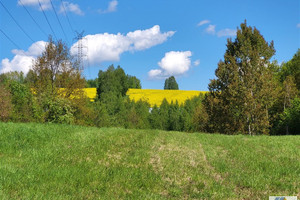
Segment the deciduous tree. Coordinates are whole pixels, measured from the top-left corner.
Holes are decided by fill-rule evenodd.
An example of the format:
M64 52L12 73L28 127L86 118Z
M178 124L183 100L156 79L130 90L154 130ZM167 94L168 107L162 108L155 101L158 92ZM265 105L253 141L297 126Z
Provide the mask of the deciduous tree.
M170 77L165 80L164 89L167 90L177 90L179 89L178 85L174 76L172 76Z
M233 42L230 38L227 41L227 49L224 56L224 60L219 62L215 74L217 78L211 81L209 85L209 89L213 97L217 99L215 102L219 113L213 117L220 118L219 122L221 123L217 131L230 134L237 133L242 133L251 135L260 134L268 134L269 130L269 117L268 110L274 102L274 86L272 72L269 67L271 58L275 52L273 41L268 43L255 27L247 26L246 20L238 29L236 38Z
M81 76L81 72L78 67L77 63L73 61L73 60L66 45L62 41L54 42L50 36L48 44L45 46L45 51L37 59L33 66L33 69L27 74L28 78L27 79L31 84L35 91L37 95L45 94L46 96L55 97L59 95L63 97L68 98L72 96L82 96L82 91L81 89L85 87L85 79ZM61 88L65 88L63 92L59 92Z

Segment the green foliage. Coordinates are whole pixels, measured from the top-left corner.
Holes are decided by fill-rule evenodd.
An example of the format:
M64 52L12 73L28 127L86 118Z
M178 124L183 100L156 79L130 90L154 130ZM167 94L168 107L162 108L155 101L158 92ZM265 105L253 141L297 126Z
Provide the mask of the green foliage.
M12 109L13 107L11 98L12 98L10 93L6 86L2 83L0 81L0 121L7 121L9 120L12 113Z
M196 108L192 117L193 117L192 120L193 126L192 126L194 131L199 132L201 132L206 131L206 127L209 119L209 117L207 113L203 104L199 104Z
M107 111L106 106L105 104L99 101L96 101L94 105L94 114L95 119L94 124L95 125L98 127L110 127L111 125L111 118Z
M9 72L0 74L0 82L5 83L12 81L13 81L23 84L25 81L24 74L23 72L13 71L14 72Z
M126 118L125 123L125 127L128 128L146 129L150 128L149 119L149 115L150 115L149 111L150 107L148 103L146 102L141 101L135 102L131 101L128 99L126 103L125 101L125 106L127 111L125 116Z
M58 98L60 97L51 100L48 100L47 104L45 105L46 115L45 121L48 122L55 123L68 124L72 124L74 121L74 114L75 110L72 108L71 103L69 100L62 98Z
M300 100L299 98L295 98L292 102L290 107L289 107L280 115L280 119L278 124L276 128L277 133L282 134L300 135Z
M37 105L33 98L32 92L30 90L27 86L16 81L10 81L9 87L12 95L13 112L12 116L12 120L26 122L38 120L38 114L35 109Z
M178 102L173 103L173 102L169 103L165 98L160 107L154 106L151 110L149 117L149 122L152 129L172 130L189 132L196 131L203 131L207 125L207 114L202 105L202 101L204 97L201 95L188 100L187 100L184 105L179 105ZM198 113L198 107L202 108L202 112ZM204 120L195 120L195 115L199 118ZM202 127L200 129L196 127Z
M81 77L81 73L78 68L77 63L72 61L67 45L61 41L56 42L50 37L48 42L42 55L37 58L32 70L30 70L26 78L26 81L35 91L36 96L40 97L45 96L48 98L56 98L57 96L61 96L65 98L69 98L72 96L78 96L81 91L78 89L84 88L86 84L85 79ZM59 88L65 88L63 93L59 92Z
M41 121L40 118L40 109L35 98L33 96L32 92L29 87L26 83L26 78L24 78L24 76L23 72L19 72L15 71L14 72L10 72L1 74L0 77L0 81L10 93L11 105L11 109L8 109L10 113L10 120L15 121L29 122L30 121Z
M210 116L210 120L216 120L211 117L217 117L220 124L216 131L228 134L239 133L252 135L261 134L268 134L270 117L269 119L268 109L273 105L276 85L273 81L273 72L269 61L275 52L273 41L269 45L257 29L247 26L245 21L237 31L237 36L235 40L228 39L227 44L227 49L224 56L224 61L220 61L215 74L217 79L212 80L209 85L209 89L212 94L211 97L216 98L217 104L210 104L215 107L214 110L215 114Z
M162 116L160 112L160 108L159 108L155 105L151 110L150 108L149 122L152 129L158 129L163 130L163 125Z
M98 102L101 102L96 104L95 110L96 114L96 122L97 126L112 126L132 128L144 128L149 127L147 114L146 110L148 109L144 102L136 103L131 102L125 97L127 92L128 88L141 88L140 82L135 76L126 75L123 69L119 66L115 69L113 65L110 65L106 71L100 70L98 75L97 82L97 90Z
M167 100L165 99L164 99L161 104L159 108L160 117L161 121L161 124L162 130L169 130L169 104Z
M91 79L86 81L86 87L89 88L97 88L98 86L98 79L97 78L95 79Z
M81 89L85 87L86 83L84 78L81 76L81 72L78 68L78 63L73 62L66 44L61 41L53 41L51 37L50 37L48 42L42 55L38 57L33 65L32 70L30 70L25 78L24 82L26 86L17 85L15 84L12 89L14 91L18 94L15 99L15 104L19 110L15 113L20 113L20 109L26 109L26 104L30 105L30 102L32 102L33 111L27 113L33 113L34 116L42 121L57 123L75 123L85 125L91 125L90 113L92 109L88 108L87 102ZM26 91L28 98L24 96ZM32 121L29 117L27 121ZM31 96L33 91L34 97ZM31 88L32 92L28 89Z
M290 76L294 77L295 83L297 87L298 91L300 91L300 49L298 49L298 50L291 60L287 62L282 64L281 66L280 73L280 79L282 83L286 78L286 77Z
M80 98L72 99L71 104L75 112L74 113L74 123L80 125L91 126L95 126L94 121L95 121L94 102L90 102L90 100L86 97L82 97Z
M126 93L128 88L128 85L126 81L126 75L124 71L120 66L116 70L112 64L111 67L110 65L106 71L104 71L100 70L98 74L98 83L97 94L100 99L101 99L103 94L108 92L112 93L116 96L125 96Z
M128 84L128 88L139 89L143 88L141 87L141 83L139 79L134 76L127 75Z
M136 77L128 75L126 75L123 69L119 66L115 69L113 65L110 65L106 71L104 71L100 70L98 74L98 81L97 94L99 99L101 100L101 96L105 93L110 92L117 96L126 96L126 93L129 88L141 88L141 86L140 82Z
M168 115L169 115L168 120L168 129L166 130L172 130L181 131L182 129L182 124L180 120L181 118L181 113L182 109L180 109L180 108L177 101L175 103L171 102L170 106L169 104L169 108Z
M164 89L167 90L177 90L179 89L178 85L174 76L172 76L170 77L165 80Z

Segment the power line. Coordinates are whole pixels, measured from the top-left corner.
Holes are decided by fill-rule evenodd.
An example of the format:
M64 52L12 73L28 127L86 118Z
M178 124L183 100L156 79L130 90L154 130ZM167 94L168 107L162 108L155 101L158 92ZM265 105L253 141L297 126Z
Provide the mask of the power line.
M48 24L53 34L57 41L57 38L53 29L52 26L51 26L49 21L45 13L43 8L42 7L41 2L40 4L40 0L38 0L38 1L40 8L42 11L44 15L44 17L45 17Z
M6 34L5 33L1 28L0 30L5 37L13 44L19 49L21 49L10 37Z
M1 0L0 3L6 11L14 21L19 27L28 38L34 43L34 41L27 33L16 20L9 11L4 5Z
M73 33L75 33L75 32L71 24L68 16L64 5L63 1L61 0L61 3L65 14L69 25Z
M50 0L51 5L55 13L55 15L58 21L64 35L67 41L68 41L68 39L62 25L59 19L56 11L53 5L52 0Z
M22 0L19 0L19 1L28 14L31 18L41 31L42 32L44 33L47 38L48 36L48 34L46 32L45 33L41 27L36 21L25 6L24 5L22 2Z

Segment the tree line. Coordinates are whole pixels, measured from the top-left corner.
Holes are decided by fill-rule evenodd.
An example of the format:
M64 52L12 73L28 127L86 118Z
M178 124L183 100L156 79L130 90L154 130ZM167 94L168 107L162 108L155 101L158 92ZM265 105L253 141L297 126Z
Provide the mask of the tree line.
M279 65L276 61L270 61L276 51L273 42L267 42L257 29L247 25L246 21L238 28L236 39L227 39L227 49L215 72L216 78L210 81L208 94L195 97L180 105L176 102L163 101L161 105L152 107L146 102L141 101L135 102L129 99L126 93L129 88L141 88L141 82L137 77L126 74L120 66L115 68L112 64L106 71L100 70L96 79L92 80L85 80L82 75L77 62L73 60L66 45L61 41L53 41L51 37L42 55L36 59L31 70L25 75L20 72L8 72L0 75L0 121L62 123L104 127L116 127L170 130L193 132L197 131L213 133L258 135L263 134L277 135L282 134L300 134L300 53L299 49L290 61ZM84 87L97 87L97 99L92 103L84 96L83 91ZM165 82L164 89L179 89L175 77L169 77Z

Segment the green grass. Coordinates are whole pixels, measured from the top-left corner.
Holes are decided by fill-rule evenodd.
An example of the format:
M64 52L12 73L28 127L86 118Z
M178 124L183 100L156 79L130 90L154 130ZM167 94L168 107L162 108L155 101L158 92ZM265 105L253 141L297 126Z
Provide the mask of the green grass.
M0 123L0 199L266 199L272 195L300 195L300 136L284 136L276 137L260 136L256 137L240 136L213 135L196 133L167 132L155 130L129 130L118 128L104 128L100 129L86 127L50 124L26 124Z

